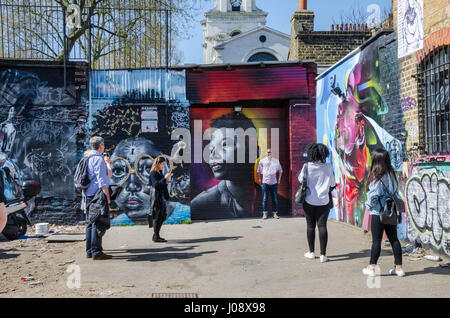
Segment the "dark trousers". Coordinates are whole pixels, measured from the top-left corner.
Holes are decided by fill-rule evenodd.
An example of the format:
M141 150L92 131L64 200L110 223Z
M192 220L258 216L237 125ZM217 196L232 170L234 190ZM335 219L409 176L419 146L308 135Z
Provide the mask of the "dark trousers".
M96 257L100 256L103 252L102 243L102 239L98 234L97 228L96 228L95 224L89 224L89 212L86 208L86 254L95 258ZM90 196L92 197L86 197L86 206L91 202L94 197L95 196Z
M388 225L382 224L378 215L371 215L371 221L372 243L370 265L376 265L381 252L381 244L384 230L391 244L393 250L395 261L395 265L402 265L402 251L400 243L397 236L397 225Z
M306 202L302 205L304 210L307 224L307 238L310 252L314 252L315 244L315 229L317 224L319 232L320 247L320 251L321 255L326 255L326 250L328 238L327 225L328 216L331 208L327 205L323 206L317 206L311 205Z
M153 225L154 233L153 238L160 238L160 230L163 224L167 217L167 213L166 209L167 209L165 200L163 199L155 206L155 210L153 212Z
M154 233L153 237L156 238L160 238L160 230L162 226L163 222L164 224L165 219L160 213L156 219L153 219L153 223Z
M277 188L277 184L271 185L263 183L262 187L263 199L263 212L265 213L269 211L267 211L267 207L269 192L271 196L273 204L273 213L277 213L278 211L278 207Z

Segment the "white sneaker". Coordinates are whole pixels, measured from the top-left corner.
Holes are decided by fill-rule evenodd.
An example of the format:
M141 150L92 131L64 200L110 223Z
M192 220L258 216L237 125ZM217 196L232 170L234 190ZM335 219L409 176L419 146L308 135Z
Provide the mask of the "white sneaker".
M396 275L400 277L406 276L405 275L405 273L403 269L399 270L397 270L394 268L395 269L391 269L389 272L390 275Z
M309 259L315 259L315 256L313 252L307 252L309 253L305 253L304 256Z
M375 277L376 275L376 273L374 269L373 270L368 268L369 267L365 267L362 271L364 275L368 275L370 277Z
M321 255L320 257L320 261L321 263L328 262L328 258L324 255Z

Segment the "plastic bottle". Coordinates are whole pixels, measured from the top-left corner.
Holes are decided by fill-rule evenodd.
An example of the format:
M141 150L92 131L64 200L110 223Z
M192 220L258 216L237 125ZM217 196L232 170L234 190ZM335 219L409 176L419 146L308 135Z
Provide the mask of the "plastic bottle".
M427 255L426 254L425 258L431 261L440 261L442 260L439 256Z

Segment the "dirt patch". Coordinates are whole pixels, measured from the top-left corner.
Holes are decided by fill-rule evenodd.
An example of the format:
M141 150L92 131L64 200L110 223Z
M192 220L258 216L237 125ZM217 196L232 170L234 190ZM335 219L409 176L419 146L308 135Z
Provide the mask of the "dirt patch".
M48 243L45 238L33 238L9 241L0 235L0 297L30 297L41 294L43 289L48 290L50 286L64 286L66 273L69 264L75 262L75 256L79 250L85 246L85 242L65 243ZM84 233L85 229L84 226L71 227L51 225L49 228L57 229L59 233ZM35 231L34 226L27 231L26 236L34 236ZM21 279L28 277L28 280ZM57 296L57 289L55 293Z

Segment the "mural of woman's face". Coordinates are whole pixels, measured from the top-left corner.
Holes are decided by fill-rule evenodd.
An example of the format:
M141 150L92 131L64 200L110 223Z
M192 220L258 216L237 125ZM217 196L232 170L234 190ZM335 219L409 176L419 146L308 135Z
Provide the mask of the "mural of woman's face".
M336 123L336 147L340 150L341 156L343 156L346 163L346 169L360 181L364 178L366 171L367 156L366 149L366 124L359 111L359 105L351 96L348 98L339 105Z
M116 202L122 212L125 212L131 219L144 217L148 214L149 204L148 196L143 192L145 184L149 183L150 170L153 163L153 158L156 158L160 153L151 141L143 139L130 141L124 140L117 146L111 158L111 166L113 174L112 179L112 184L118 185L122 185L123 189Z
M245 141L241 143L240 139L234 136L226 136L226 128L215 129L211 137L210 148L209 165L216 179L221 180L235 180L237 179L242 180L243 174L246 174L247 168L251 172L252 164L237 163L236 153L243 150L247 153L245 157L247 161L248 155L245 146Z

